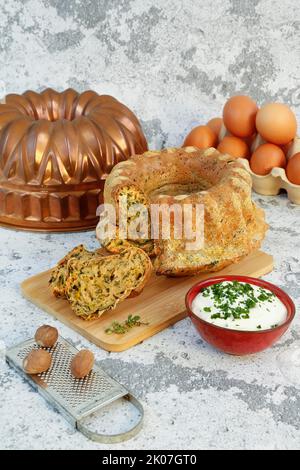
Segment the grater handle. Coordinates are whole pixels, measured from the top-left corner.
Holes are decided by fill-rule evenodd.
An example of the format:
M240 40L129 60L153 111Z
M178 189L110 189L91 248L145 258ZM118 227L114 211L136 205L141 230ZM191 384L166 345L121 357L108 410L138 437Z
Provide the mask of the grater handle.
M134 427L123 433L110 435L100 434L92 431L85 426L80 420L76 422L76 427L78 431L79 431L89 439L93 441L107 444L116 443L122 442L130 439L137 435L140 430L142 426L144 415L144 410L142 405L135 397L130 394L128 394L121 398L123 398L127 400L133 404L137 408L140 413L140 417L137 423Z

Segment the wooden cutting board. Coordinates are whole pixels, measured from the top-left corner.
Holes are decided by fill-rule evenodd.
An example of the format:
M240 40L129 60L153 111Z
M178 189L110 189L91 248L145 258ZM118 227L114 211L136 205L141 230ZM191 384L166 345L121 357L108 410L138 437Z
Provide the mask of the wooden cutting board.
M252 254L237 264L232 265L217 273L207 273L192 277L178 278L169 278L154 275L142 293L137 297L125 300L115 310L108 312L98 319L90 321L85 321L76 316L72 311L67 300L55 298L48 287L48 281L50 277L50 271L44 272L25 280L21 286L24 296L33 303L81 334L95 344L108 351L119 352L127 349L139 343L180 320L186 317L185 296L190 287L199 281L216 275L246 275L254 277L261 277L273 270L273 257L263 252L259 251ZM148 324L134 327L125 334L117 335L118 334L108 335L105 331L113 321L124 322L130 314L139 315L142 322Z

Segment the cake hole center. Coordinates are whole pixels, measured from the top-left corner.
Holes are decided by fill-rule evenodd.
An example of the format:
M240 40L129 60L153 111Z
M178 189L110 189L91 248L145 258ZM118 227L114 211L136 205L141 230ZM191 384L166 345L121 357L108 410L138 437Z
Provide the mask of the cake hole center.
M212 186L209 182L205 181L200 182L184 184L172 184L164 185L152 191L150 197L155 198L161 195L177 196L194 194L208 189Z

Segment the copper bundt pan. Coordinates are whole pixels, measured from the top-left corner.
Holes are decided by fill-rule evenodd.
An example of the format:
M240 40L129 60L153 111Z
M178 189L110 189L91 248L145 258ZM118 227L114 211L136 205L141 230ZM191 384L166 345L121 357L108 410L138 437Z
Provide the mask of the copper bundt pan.
M69 89L61 93L48 89L39 94L29 90L21 95L13 94L7 95L0 107L0 224L11 228L35 231L49 231L53 232L86 230L96 227L98 220L96 214L97 208L103 201L103 190L105 179L115 164L128 158L134 153L142 153L147 150L147 143L139 122L135 115L125 106L111 96L98 94L92 91L87 91L81 94Z

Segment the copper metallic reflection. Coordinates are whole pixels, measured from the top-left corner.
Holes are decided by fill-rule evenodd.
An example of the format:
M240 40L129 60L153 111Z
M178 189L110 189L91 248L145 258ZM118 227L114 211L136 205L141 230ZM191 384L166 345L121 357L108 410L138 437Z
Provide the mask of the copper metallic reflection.
M7 95L5 104L0 104L0 224L31 230L59 231L78 230L95 227L97 223L95 209L102 201L105 178L117 162L128 159L133 153L144 153L147 149L147 143L139 122L134 114L125 106L112 97L89 91L79 94L75 90L69 89L61 93L48 89L40 93L28 91L21 95L13 94Z

